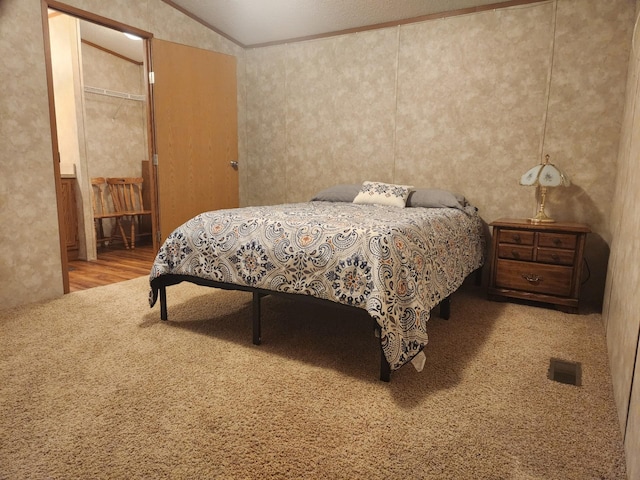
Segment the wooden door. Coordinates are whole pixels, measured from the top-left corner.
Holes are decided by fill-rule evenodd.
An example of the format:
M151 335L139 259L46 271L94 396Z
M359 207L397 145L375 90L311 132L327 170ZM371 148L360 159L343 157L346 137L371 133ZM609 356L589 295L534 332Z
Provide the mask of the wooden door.
M238 207L238 171L231 165L238 160L236 61L235 57L155 39L152 43L154 82L154 108L156 149L158 156L157 174L160 230L162 242L177 227L192 217L204 211Z

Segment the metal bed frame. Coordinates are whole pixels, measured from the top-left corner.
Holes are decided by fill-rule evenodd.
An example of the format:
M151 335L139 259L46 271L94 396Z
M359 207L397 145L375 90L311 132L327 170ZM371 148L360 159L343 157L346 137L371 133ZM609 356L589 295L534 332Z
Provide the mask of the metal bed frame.
M158 290L162 320L167 322L168 318L166 287L184 282L189 282L194 284L227 290L235 290L251 292L253 296L252 303L252 341L254 345L261 345L261 298L270 295L275 295L328 305L345 309L363 311L362 308L342 304L332 301L299 294L281 292L235 284L214 281L187 275L177 275L169 274L151 280L151 287ZM391 369L380 344L380 381L390 382ZM439 303L439 317L448 320L450 316L451 299L449 295ZM476 270L476 285L480 285L482 267ZM379 325L374 321L374 327L379 334L380 330Z

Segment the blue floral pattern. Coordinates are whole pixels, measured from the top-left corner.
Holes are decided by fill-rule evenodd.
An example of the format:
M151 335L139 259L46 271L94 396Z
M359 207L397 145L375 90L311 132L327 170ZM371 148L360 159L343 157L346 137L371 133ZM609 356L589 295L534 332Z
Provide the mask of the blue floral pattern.
M305 203L213 211L198 215L172 232L159 250L150 274L150 280L166 275L189 275L220 282L284 292L303 294L365 309L381 327L381 342L384 353L392 369L397 369L419 352L428 342L426 325L432 308L458 288L466 276L483 264L485 249L482 223L474 207L468 206L465 211L451 208L405 208L400 213L396 207L333 202L309 202ZM156 303L157 292L151 287L150 304Z

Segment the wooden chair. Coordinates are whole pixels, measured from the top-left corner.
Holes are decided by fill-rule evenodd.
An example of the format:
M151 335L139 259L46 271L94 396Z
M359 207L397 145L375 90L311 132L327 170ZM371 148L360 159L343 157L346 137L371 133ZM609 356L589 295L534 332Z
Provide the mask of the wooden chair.
M126 248L128 248L127 239L122 225L120 221L122 215L112 209L108 201L108 196L105 195L107 183L106 179L102 177L96 177L91 179L92 189L92 194L91 198L92 202L94 223L96 234L96 244L105 243L112 239L114 235L105 236L103 222L104 219L112 219L116 222L112 229L112 233L115 228L119 228L120 233L123 239Z
M114 207L114 211L122 217L128 217L130 224L130 239L131 249L135 248L135 224L140 222L141 215L151 215L151 211L144 208L142 193L143 177L125 177L123 178L108 178L107 182ZM125 236L125 247L129 249L127 241Z

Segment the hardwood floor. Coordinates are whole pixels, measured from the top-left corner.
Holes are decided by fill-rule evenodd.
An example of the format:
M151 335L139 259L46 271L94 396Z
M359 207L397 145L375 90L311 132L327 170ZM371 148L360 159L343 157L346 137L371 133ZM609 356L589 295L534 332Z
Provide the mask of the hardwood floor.
M70 292L78 291L119 282L143 276L149 275L156 253L151 245L136 245L135 249L128 250L123 248L103 248L98 250L98 259L94 262L79 260L69 261L69 276Z

